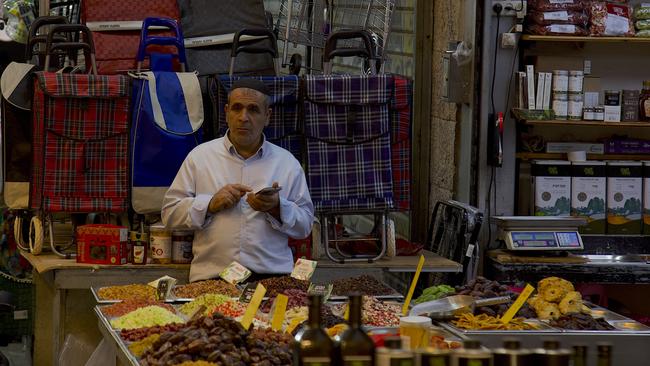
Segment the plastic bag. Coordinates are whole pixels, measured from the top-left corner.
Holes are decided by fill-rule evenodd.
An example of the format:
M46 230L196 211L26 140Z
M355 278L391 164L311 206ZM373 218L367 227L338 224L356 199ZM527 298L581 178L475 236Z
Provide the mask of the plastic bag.
M77 337L72 334L68 334L66 337L59 356L59 365L74 366L84 366L88 360L93 351L93 347L84 342L80 341Z
M586 27L588 23L588 16L584 12L574 11L559 11L545 12L536 11L528 13L528 21L540 25L563 24L571 24Z
M594 1L590 7L591 24L590 29L590 34L594 36L634 36L634 26L632 18L632 10L628 5L610 2Z
M646 38L650 37L650 29L648 30L642 30L636 33L635 37L642 37Z
M551 11L565 10L580 11L584 11L586 6L585 1L581 0L566 0L562 1L552 0L528 0L528 8L532 10L542 11L546 12Z
M576 36L584 36L588 34L586 28L580 26L569 24L558 24L542 25L532 24L527 27L528 33L538 35L553 35Z
M104 338L98 345L84 366L116 366L116 356L115 351L110 344Z
M642 20L638 20L635 24L637 30L650 30L650 19L646 19Z
M34 4L34 0L5 0L3 4L3 11L7 19L6 26L6 32L9 37L16 42L25 44L27 43L28 31L31 24L35 19Z
M643 20L650 19L650 6L646 6L640 5L642 6L637 7L634 12L634 18L637 20Z

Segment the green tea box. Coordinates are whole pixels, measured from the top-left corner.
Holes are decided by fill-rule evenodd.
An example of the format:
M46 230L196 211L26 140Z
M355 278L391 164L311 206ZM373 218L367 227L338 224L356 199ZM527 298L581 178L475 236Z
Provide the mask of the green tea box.
M621 161L623 162L608 162L607 167L607 234L618 234L637 235L642 233L642 208L643 186L643 165L641 162Z
M643 234L650 235L650 161L645 161L643 169Z
M605 201L607 196L606 183L607 185L606 170L606 162L573 162L572 167L571 190L571 216L580 217L587 219L587 225L580 228L580 232L586 234L606 234L606 206Z
M539 216L570 216L571 210L571 163L568 161L561 161L547 160L545 161L533 161L531 167L531 176L533 181L534 201L534 215Z

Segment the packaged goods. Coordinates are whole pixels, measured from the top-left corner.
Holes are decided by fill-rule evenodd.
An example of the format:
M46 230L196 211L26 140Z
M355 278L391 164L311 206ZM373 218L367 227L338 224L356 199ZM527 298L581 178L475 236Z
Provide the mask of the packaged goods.
M583 27L586 27L588 23L588 17L584 12L576 11L567 11L563 10L561 11L544 12L534 11L527 14L528 21L539 25L568 24L579 25Z
M553 73L552 84L552 88L554 95L558 93L567 93L569 84L569 72L566 70L554 70ZM555 99L563 99L561 98L554 98Z
M641 20L643 20L650 19L650 6L648 6L648 3L643 3L635 9L634 14L634 19Z
M619 4L600 1L593 1L590 6L591 23L590 28L590 34L594 36L635 36L631 7L625 4Z
M172 260L172 233L166 229L162 223L156 223L150 227L150 247L152 262L160 264L169 264Z
M180 264L184 264L191 263L193 256L192 252L193 232L191 231L173 231L172 234L172 263Z
M607 166L607 234L640 234L642 230L642 187L643 181L642 166L642 162L609 162Z
M638 37L646 37L644 38L650 37L650 30L640 30L642 31L638 31L635 36Z
M528 0L528 6L531 10L544 11L544 12L551 11L567 10L576 11L581 11L585 10L585 4L583 0L564 0L560 1L556 0Z
M606 181L606 162L574 162L572 166L571 191L571 216L579 217L583 217L587 219L587 225L580 227L580 232L586 234L604 234L606 231L606 205L605 201L607 196Z
M77 253L76 259L78 263L106 264L115 265L127 264L129 253L127 243L128 228L114 225L100 224L81 225L76 230Z
M533 181L534 191L534 215L539 216L570 216L571 178L571 169L570 162L566 161L550 161L533 161L531 168L531 176Z
M165 309L158 306L149 306L137 309L116 319L110 321L112 327L119 329L131 329L147 327L158 325L164 325L172 323L183 323L184 321L180 317Z
M637 30L649 30L650 28L650 19L646 19L642 20L638 20L635 22L635 26Z
M135 231L131 231L129 240L130 242L132 252L131 259L131 263L136 264L142 265L147 263L149 248L149 243L148 234L143 232Z
M528 33L538 35L553 35L576 36L585 36L589 34L586 28L581 26L569 24L560 24L542 25L532 24L527 27Z

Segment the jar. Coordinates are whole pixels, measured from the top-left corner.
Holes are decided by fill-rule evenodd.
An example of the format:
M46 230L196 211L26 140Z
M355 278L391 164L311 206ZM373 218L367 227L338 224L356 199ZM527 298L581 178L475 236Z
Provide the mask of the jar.
M620 91L618 90L607 90L603 93L605 93L605 100L604 104L610 106L619 106L620 104Z
M565 70L553 70L553 80L552 84L554 92L568 92L569 76L569 72Z
M583 110L583 119L588 121L593 120L595 119L594 112L595 107L584 107Z
M602 106L596 106L598 107L594 107L594 120L599 121L604 121L604 107Z
M568 91L571 92L575 92L582 93L583 91L583 87L584 75L583 71L573 70L574 71L569 71L568 82Z
M193 231L172 231L172 263L178 264L182 264L191 263L193 255L192 253Z
M639 119L643 121L650 121L650 80L643 81L643 89L640 96L639 101L640 108L639 109Z
M165 226L161 223L157 223L150 226L150 244L152 263L163 264L169 264L172 260L171 253L172 255L172 236L170 231L166 230Z
M555 114L555 118L558 120L566 120L568 117L568 101L556 100L555 98L553 101L552 107Z
M554 92L553 95L553 100L568 101L568 93L566 92Z
M583 108L583 102L581 101L570 101L572 100L568 101L567 109L568 111L567 115L569 120L582 120Z
M132 253L130 257L132 264L143 265L147 263L149 249L149 245L148 234L143 232L137 231L131 231L129 236L129 240L131 247Z

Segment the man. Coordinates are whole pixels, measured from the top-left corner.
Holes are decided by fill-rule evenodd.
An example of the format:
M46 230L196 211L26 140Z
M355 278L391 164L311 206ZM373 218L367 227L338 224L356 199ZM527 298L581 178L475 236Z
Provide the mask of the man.
M233 84L225 110L229 130L225 136L202 144L189 153L164 198L162 213L163 223L171 229L194 229L193 258L190 271L190 281L214 278L232 261L236 261L251 270L258 278L276 274L290 273L293 267L292 253L288 245L288 237L303 238L309 235L314 215L314 211L304 173L298 161L287 151L265 140L262 129L268 125L271 113L268 88L260 81L251 79L242 79ZM256 194L259 190L270 186L279 187L280 191L267 194Z

